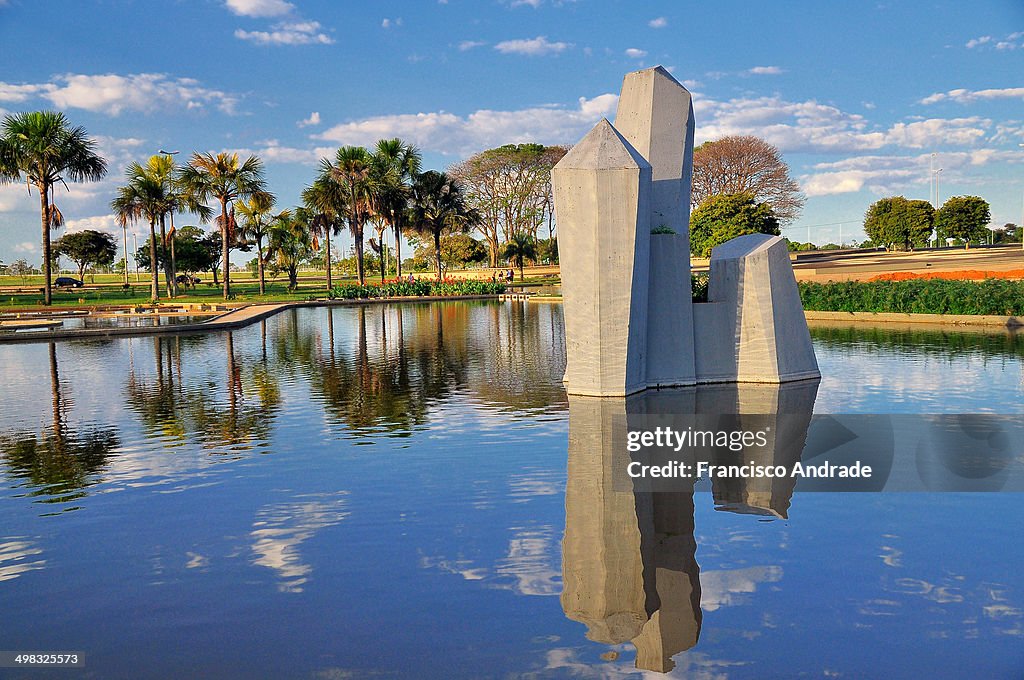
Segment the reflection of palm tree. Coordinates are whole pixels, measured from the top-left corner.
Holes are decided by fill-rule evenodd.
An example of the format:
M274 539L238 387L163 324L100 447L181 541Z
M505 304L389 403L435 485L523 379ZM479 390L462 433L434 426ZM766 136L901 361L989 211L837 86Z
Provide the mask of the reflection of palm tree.
M226 382L226 398L220 403L206 387L202 376L191 375L182 380L182 345L192 346L210 343L213 336L154 338L155 377L149 379L130 373L126 390L128 408L140 415L142 425L148 433L179 445L197 439L206 449L218 449L225 446L241 449L250 448L254 442L268 439L274 416L281 399L276 377L263 359L249 362L236 353L232 335L226 334L224 339L227 358L227 370L224 378L210 376L207 381L217 383Z
M97 482L97 475L106 465L114 449L120 445L116 430L110 427L78 432L69 431L66 423L65 411L67 407L63 399L55 343L48 344L51 386L52 424L39 438L32 432L0 435L0 452L11 468L15 477L28 478L30 484L38 487L31 495L48 497L41 502L61 503L85 496L83 489Z

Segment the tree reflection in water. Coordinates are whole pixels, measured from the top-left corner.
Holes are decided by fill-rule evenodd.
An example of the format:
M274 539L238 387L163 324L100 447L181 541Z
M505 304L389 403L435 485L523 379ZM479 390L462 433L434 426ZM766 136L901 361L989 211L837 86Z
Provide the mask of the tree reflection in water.
M126 406L137 414L146 433L160 439L164 446L172 447L198 441L203 448L216 452L245 451L266 443L272 430L273 420L281 401L281 395L275 372L262 354L258 359L242 358L236 355L233 332L227 332L219 336L168 337L156 336L146 341L152 345L154 371L150 374L137 371L133 361L126 386ZM197 361L216 346L218 337L224 342L224 372L220 375L198 375L183 367L189 357Z
M39 503L66 503L86 495L85 488L99 482L99 474L106 466L114 449L120 445L117 430L111 426L76 430L67 423L67 412L70 406L63 393L59 369L56 344L50 341L48 349L52 413L50 424L39 434L32 432L16 432L9 434L0 434L0 455L6 462L15 478L25 480L22 484L33 489L28 495L40 497Z

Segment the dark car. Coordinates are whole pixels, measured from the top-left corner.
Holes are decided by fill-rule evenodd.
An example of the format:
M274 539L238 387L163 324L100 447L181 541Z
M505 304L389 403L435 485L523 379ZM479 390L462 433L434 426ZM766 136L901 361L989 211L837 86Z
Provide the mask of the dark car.
M181 274L176 277L176 282L181 285L188 285L193 286L201 283L201 279L197 277Z
M83 281L70 277L59 277L55 280L54 285L58 287L73 287L78 288L84 286Z

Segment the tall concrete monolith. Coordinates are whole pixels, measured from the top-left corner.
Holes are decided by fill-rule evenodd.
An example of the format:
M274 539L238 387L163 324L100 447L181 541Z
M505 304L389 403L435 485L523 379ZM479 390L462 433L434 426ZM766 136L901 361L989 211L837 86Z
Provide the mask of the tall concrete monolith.
M599 396L622 396L647 388L646 370L649 286L651 166L607 120L602 120L553 168L552 178L558 226L567 351L566 387L571 394Z
M691 192L694 121L691 95L667 70L660 66L627 74L624 78L614 126L652 166L651 215L652 240L649 277L647 348L647 382L649 387L687 385L695 383L688 225Z

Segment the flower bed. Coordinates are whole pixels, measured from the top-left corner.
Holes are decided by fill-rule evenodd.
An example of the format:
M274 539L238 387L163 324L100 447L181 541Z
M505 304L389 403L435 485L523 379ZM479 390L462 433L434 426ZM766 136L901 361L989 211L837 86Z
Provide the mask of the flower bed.
M435 296L452 297L471 295L480 295L499 294L505 292L506 284L487 281L448 278L441 281L416 279L412 281L401 279L390 280L383 283L370 283L363 285L352 283L335 286L328 294L329 299L358 299Z
M1024 279L1024 268L1004 271L978 270L966 270L943 272L914 273L910 272L895 272L883 274L872 277L868 281L903 281L916 279L969 280L1000 279Z

